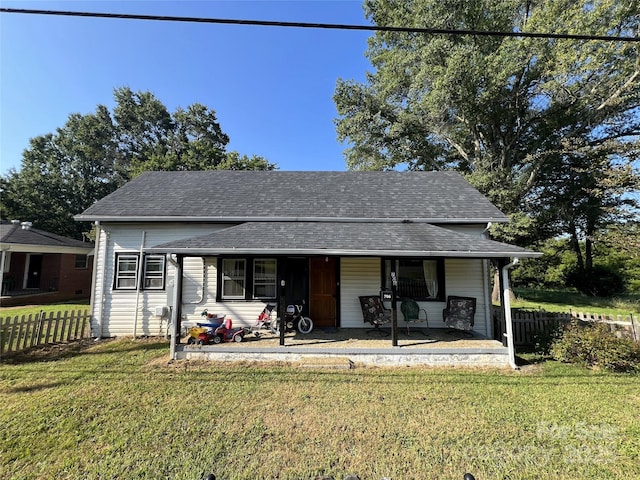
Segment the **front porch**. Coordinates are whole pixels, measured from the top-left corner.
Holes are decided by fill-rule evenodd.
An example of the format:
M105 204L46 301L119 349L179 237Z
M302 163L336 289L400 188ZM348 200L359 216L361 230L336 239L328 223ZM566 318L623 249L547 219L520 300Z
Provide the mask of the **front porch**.
M348 368L358 364L373 366L413 366L417 365L432 366L509 367L508 349L499 342L476 335L470 338L461 338L446 329L430 329L424 332L413 328L408 336L406 329L398 328L398 346L392 346L391 335L382 337L365 329L344 328L340 329L317 329L309 334L286 333L284 346L280 346L280 337L263 329L258 337L248 333L240 344L232 342L213 345L187 345L184 338L176 347L175 358L192 360L268 362L284 362L303 365L309 364L339 368Z

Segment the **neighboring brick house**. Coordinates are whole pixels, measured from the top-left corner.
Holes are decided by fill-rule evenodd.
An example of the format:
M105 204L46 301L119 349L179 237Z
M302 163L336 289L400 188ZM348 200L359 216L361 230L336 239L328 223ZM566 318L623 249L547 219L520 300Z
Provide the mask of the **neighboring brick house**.
M91 294L91 288L93 264L93 244L76 240L33 228L30 222L22 222L15 220L10 222L2 221L0 225L0 272L2 288L0 302L2 306L12 306L39 303L46 303L89 298Z

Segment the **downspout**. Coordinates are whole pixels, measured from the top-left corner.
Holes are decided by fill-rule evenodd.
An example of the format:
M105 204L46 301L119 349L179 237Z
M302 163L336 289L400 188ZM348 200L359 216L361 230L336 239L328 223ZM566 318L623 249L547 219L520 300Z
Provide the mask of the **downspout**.
M482 259L483 290L484 302L485 306L484 310L486 329L488 338L493 338L494 332L493 333L492 310L493 307L492 302L492 297L491 292L489 286L489 276L490 274L489 263L487 259Z
M510 288L508 270L513 267L519 262L519 258L514 258L512 262L507 264L502 269L502 270L504 305L504 314L506 326L506 334L508 351L509 363L512 368L516 370L520 370L515 361L515 351L513 335L513 330L510 300Z
M100 254L100 242L101 232L100 221L95 221L96 239L94 249L93 267L92 278L92 285L90 299L90 306L91 318L95 318L94 313L96 292L97 272L98 264L97 260ZM106 265L106 258L103 262L103 266ZM101 324L99 330L101 334Z
M109 253L109 249L110 233L106 228L101 228L105 236L105 248L102 271L102 288L100 296L99 317L100 319L97 323L99 333L96 339L102 338L103 334L103 321L105 309L107 290L107 257Z
M490 288L489 276L491 272L489 266L489 262L486 258L482 260L483 282L483 291L485 307L485 321L487 332L487 337L492 338L494 334L493 330L492 313L492 296L489 286ZM489 236L487 234L492 225L492 222L488 222L486 227L481 233L481 238L485 239Z
M133 336L134 340L137 336L137 332L138 312L140 296L142 286L143 282L143 273L144 263L143 252L145 241L146 235L146 231L142 231L141 245L139 251L139 262L138 267L136 296L135 311L134 315Z

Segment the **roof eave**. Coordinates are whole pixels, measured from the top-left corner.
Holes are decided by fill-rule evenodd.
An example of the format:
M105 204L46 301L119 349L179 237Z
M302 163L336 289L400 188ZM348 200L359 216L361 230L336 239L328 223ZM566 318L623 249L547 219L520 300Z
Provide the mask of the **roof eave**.
M93 250L95 245L88 245L87 247L73 246L65 246L45 245L4 242L0 244L0 250L5 251L19 253L52 253L89 255Z
M87 215L82 214L74 216L75 221L125 222L145 223L150 222L175 222L228 223L261 222L322 222L345 223L419 223L442 224L469 224L506 223L510 220L506 217L483 217L479 218L455 217L411 218L401 217L383 218L324 217L266 217L262 216L252 217L186 216L126 216L104 215Z
M144 249L147 253L164 253L188 256L246 255L293 255L328 256L409 257L435 257L458 258L509 258L513 257L524 258L536 258L542 256L542 253L530 251L507 251L485 252L477 250L463 251L433 251L411 250L359 250L337 249L290 249L268 248L208 248L204 247L184 248L160 248L150 247Z

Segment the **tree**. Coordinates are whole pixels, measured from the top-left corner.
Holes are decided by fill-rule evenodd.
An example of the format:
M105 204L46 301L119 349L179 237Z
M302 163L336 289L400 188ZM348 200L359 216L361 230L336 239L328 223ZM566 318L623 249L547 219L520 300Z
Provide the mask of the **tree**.
M392 169L403 164L410 169L458 169L497 206L517 220L509 229L498 230L501 239L523 244L565 233L588 239L602 226L623 216L628 206L623 192L637 181L640 126L640 59L636 43L467 35L438 35L380 31L370 38L367 54L375 70L367 75L365 84L339 79L334 96L339 116L336 123L339 140L351 143L345 152L350 169ZM453 0L366 0L365 13L376 25L513 32L566 33L618 36L637 36L640 13L637 1L602 0L578 2L567 0L484 0L471 3ZM568 197L575 199L579 188L581 201L568 202ZM585 186L591 172L598 172Z
M147 170L193 170L232 169L271 170L277 167L260 156L249 157L225 150L230 138L221 129L214 111L196 102L185 109L178 108L172 115L163 103L149 92L134 92L126 87L114 89L115 106L112 113L106 106L98 105L95 112L83 115L76 113L70 115L65 124L53 133L33 138L23 153L21 169L9 171L7 175L0 177L0 214L2 218L32 221L36 227L66 236L81 238L87 227L74 221L73 217L132 178Z

